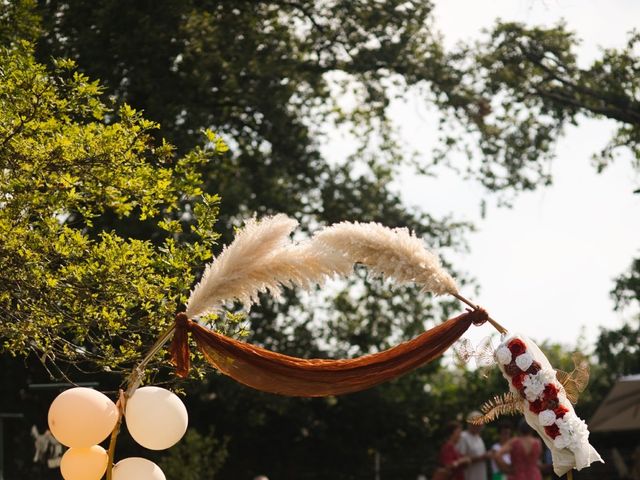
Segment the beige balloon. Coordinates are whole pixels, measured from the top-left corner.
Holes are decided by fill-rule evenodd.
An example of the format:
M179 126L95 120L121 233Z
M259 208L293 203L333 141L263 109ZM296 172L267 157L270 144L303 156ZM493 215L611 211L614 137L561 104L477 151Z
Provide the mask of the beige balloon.
M115 426L118 418L118 411L116 405L107 396L93 389L81 387L76 387L63 392L55 398L50 407L48 415L49 429L56 439L65 446L77 448L87 448L100 443L109 435Z
M128 430L134 440L144 447L154 450L161 450L169 448L180 440L186 431L188 423L188 416L186 408L182 402L174 393L160 387L148 386L137 389L127 402L125 417Z
M86 448L70 448L62 457L60 466L61 474L65 480L100 480L107 469L108 455L105 449L97 445Z
M112 471L112 480L167 480L161 469L154 463L146 459L138 457L131 457L119 461L114 467Z

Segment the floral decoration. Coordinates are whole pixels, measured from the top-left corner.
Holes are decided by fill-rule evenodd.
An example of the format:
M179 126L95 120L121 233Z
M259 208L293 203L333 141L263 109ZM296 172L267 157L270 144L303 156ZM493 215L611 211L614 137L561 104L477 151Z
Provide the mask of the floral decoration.
M511 393L522 400L522 409L528 422L540 435L552 451L556 474L562 475L572 468L582 469L594 461L602 460L598 454L588 442L589 433L587 426L576 414L568 400L564 388L557 379L556 372L535 344L524 337L513 336L504 340L495 352L495 358L504 376L509 381Z

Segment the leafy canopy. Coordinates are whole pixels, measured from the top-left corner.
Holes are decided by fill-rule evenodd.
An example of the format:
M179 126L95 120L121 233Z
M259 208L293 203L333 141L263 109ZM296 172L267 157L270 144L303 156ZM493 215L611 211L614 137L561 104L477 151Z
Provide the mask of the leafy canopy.
M218 210L218 196L202 195L199 169L228 149L213 132L207 132L207 145L178 158L171 144L153 142L151 133L159 127L125 104L114 112L101 101L102 87L76 70L73 60L57 60L52 72L34 60L32 44L19 42L0 51L0 239L0 324L1 351L15 355L34 352L46 361L87 361L102 368L118 368L135 360L141 353L141 347L169 321L189 289L197 269L208 259L217 235L212 229ZM154 241L123 237L113 231L94 225L94 220L108 214L130 223L153 224L160 233ZM202 198L190 214L198 219L184 232L182 219L173 214L184 198Z

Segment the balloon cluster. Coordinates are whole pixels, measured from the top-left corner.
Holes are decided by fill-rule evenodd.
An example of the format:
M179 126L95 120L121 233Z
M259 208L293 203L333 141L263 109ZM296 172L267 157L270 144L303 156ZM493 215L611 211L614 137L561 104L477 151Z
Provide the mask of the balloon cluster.
M90 388L77 387L65 391L56 397L50 407L48 415L49 428L54 437L61 443L69 448L62 458L60 468L64 480L100 480L106 471L109 460L107 452L98 444L105 440L116 427L119 417L118 406L105 395ZM179 441L186 431L188 420L187 410L181 400L173 393L163 388L148 386L136 390L126 403L125 418L128 430L134 440L142 446L152 450L161 450L169 448ZM121 460L113 467L112 476L113 480L166 480L162 470L154 463L143 458L133 457Z

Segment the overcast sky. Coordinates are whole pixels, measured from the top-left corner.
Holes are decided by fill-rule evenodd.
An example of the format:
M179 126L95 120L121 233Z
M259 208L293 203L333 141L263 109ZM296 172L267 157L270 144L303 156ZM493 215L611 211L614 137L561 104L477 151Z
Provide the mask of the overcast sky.
M398 182L408 206L414 205L434 214L452 214L455 218L471 220L479 230L469 237L470 253L455 256L456 263L478 280L482 291L476 300L509 329L526 334L537 340L548 339L574 345L581 332L590 345L596 339L600 326L617 327L622 323L622 315L614 312L609 293L615 277L628 268L634 255L640 254L640 196L631 193L640 182L629 163L629 154L625 152L620 161L599 175L590 164L590 156L605 145L614 126L613 122L589 120L569 129L559 143L553 169L554 186L518 196L511 209L489 207L486 218L480 219L480 201L488 195L479 185L465 181L446 171L435 180L416 176L408 171ZM436 26L444 34L446 46L480 37L482 29L490 27L497 18L550 26L563 19L583 39L578 51L580 64L585 65L598 56L601 47L621 47L627 38L626 32L640 26L640 1L571 0L436 0ZM419 98L409 95L404 101L393 104L394 117L401 126L403 138L428 157L437 137L437 118ZM491 331L484 327L468 335L476 343ZM328 156L340 149L327 147Z

